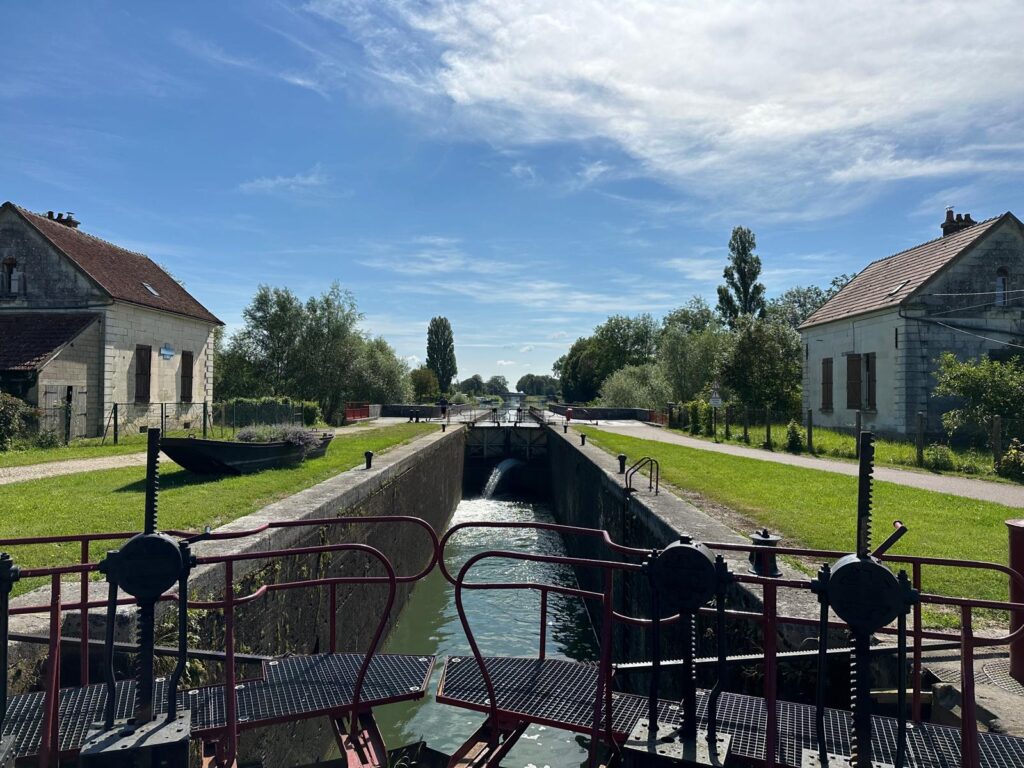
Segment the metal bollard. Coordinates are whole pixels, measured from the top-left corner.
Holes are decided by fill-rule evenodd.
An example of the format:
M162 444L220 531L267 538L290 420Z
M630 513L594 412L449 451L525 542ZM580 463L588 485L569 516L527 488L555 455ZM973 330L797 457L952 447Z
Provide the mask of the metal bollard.
M620 454L617 456L619 467L619 474L624 474L627 457L625 454Z
M1012 519L1006 521L1009 534L1009 553L1008 564L1010 569L1024 575L1024 519ZM1020 683L1024 684L1024 637L1020 637L1009 644L1010 668L1010 675ZM1024 602L1024 589L1011 578L1009 588L1009 601L1014 602ZM1024 612L1012 611L1010 615L1010 633L1014 632L1024 624Z
M365 469L368 470L372 468L372 463L374 452L369 450L364 453L365 463Z
M567 434L568 426L568 424L563 424L563 433Z
M764 550L751 552L749 556L750 567L749 572L759 576L778 577L783 575L777 565L775 551ZM751 542L757 547L770 548L775 548L781 540L781 536L771 535L767 528L750 535Z
M581 445L586 445L586 440L587 436L585 433L580 435L581 443Z
M442 422L441 427L441 431L444 432L446 431L446 424Z

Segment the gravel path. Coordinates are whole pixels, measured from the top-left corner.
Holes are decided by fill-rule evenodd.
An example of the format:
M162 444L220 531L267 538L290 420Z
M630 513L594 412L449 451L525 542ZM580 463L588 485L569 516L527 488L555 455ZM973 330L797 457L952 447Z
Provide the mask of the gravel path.
M858 475L858 464L819 458L720 443L714 443L689 437L638 422L603 422L597 425L599 429L618 434L686 446L691 448L852 476ZM926 473L887 467L875 466L874 479L911 487L1006 505L1010 507L1024 508L1024 486L954 476ZM588 422L578 422L582 425L593 425Z
M51 462L17 467L0 468L0 485L70 474L134 466L144 465L147 455L143 452L90 459L81 459Z

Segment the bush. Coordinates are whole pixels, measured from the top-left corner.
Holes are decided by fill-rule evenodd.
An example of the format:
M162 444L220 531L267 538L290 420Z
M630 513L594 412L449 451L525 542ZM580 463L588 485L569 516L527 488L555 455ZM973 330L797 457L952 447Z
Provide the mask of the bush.
M9 451L15 440L23 436L26 432L26 423L32 413L31 407L22 400L6 393L0 392L0 451Z
M1019 481L1024 481L1024 446L1018 438L1013 438L1011 441L1007 450L1003 455L998 470L998 475Z
M229 399L214 405L215 412L223 408L225 422L237 424L279 424L292 420L297 412L301 412L302 423L306 426L312 426L322 421L322 414L319 404L313 401L294 400L286 397L245 398L239 397Z
M806 437L805 432L801 424L794 419L789 421L787 426L786 441L786 450L793 453L801 453L805 448Z
M31 442L35 447L43 449L49 449L61 447L64 443L56 430L39 430Z
M235 440L243 442L269 442L278 439L281 430L280 427L268 425L251 425L238 430L235 436Z
M308 451L319 444L321 438L316 432L308 428L292 425L260 425L244 427L235 434L235 440L249 443L282 441L291 443L302 448L304 452Z
M984 474L988 469L986 459L973 448L967 451L958 457L959 470L966 474Z
M925 448L925 466L934 471L950 471L956 468L953 453L948 446L936 443L933 443Z
M715 423L714 410L708 402L700 401L699 408L701 415L701 430L703 435L711 437L715 436Z
M304 453L317 446L320 442L321 438L315 431L303 427L293 426L287 426L282 429L280 433L279 439L301 447Z
M691 401L685 405L687 409L689 422L688 426L690 434L698 434L700 429L700 405L699 401Z

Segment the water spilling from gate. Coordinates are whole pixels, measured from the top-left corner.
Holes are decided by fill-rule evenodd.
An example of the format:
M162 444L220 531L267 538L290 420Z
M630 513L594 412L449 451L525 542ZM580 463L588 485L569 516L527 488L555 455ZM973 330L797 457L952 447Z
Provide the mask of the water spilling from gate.
M418 584L387 644L386 652L438 654L438 661L428 691L435 692L443 656L471 654L454 602L454 587L436 570ZM535 656L539 645L540 594L526 590L470 591L462 593L467 616L482 651L488 655ZM425 700L379 708L375 713L387 744L398 745L424 740L432 748L451 754L483 723L484 715L437 704L431 694ZM468 529L455 536L448 548L448 561L454 574L472 556L484 550L500 549L551 554L566 554L561 538L553 532L506 529ZM580 599L551 594L549 601L547 655L585 661L597 659L593 631ZM575 733L532 725L502 764L514 768L565 768L585 764L586 752ZM498 497L462 500L450 525L468 521L554 522L545 504ZM532 581L575 586L575 578L569 567L520 561L485 560L473 569L470 581Z
M522 466L522 462L516 459L509 458L502 461L494 468L483 490L482 495L484 499L491 499L495 494L501 481L508 472L518 466Z

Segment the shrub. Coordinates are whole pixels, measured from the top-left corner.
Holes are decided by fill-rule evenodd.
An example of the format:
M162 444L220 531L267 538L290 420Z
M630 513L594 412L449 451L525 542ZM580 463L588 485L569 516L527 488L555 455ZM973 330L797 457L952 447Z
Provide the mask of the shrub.
M31 442L36 448L47 449L62 447L63 443L61 437L55 430L39 430Z
M937 443L933 443L925 448L925 466L934 471L950 471L955 469L954 454L948 446Z
M804 430L800 423L794 419L789 421L787 426L786 441L786 450L793 453L801 453L805 448L806 435Z
M715 423L714 410L708 402L700 401L699 407L701 414L702 435L714 437L715 432Z
M1013 438L1002 458L998 470L998 475L1019 481L1024 481L1024 446L1018 438Z
M687 407L689 423L688 425L690 434L698 434L700 427L700 405L699 401L691 401L685 406Z
M235 435L235 440L243 442L268 442L277 439L281 431L279 427L264 425L253 425L241 428Z
M26 423L32 412L31 407L22 400L6 393L0 392L0 451L6 451L10 449L16 439L23 436L26 430Z
M223 412L226 423L243 424L275 424L290 421L299 411L303 425L311 426L322 421L322 414L319 404L313 401L305 401L282 397L243 398L238 396L214 405L215 414Z
M987 463L984 457L973 448L967 451L958 457L959 471L968 474L984 474L987 470Z
M320 436L314 431L304 427L292 426L286 426L280 432L279 439L301 447L304 453L317 446L320 442Z

